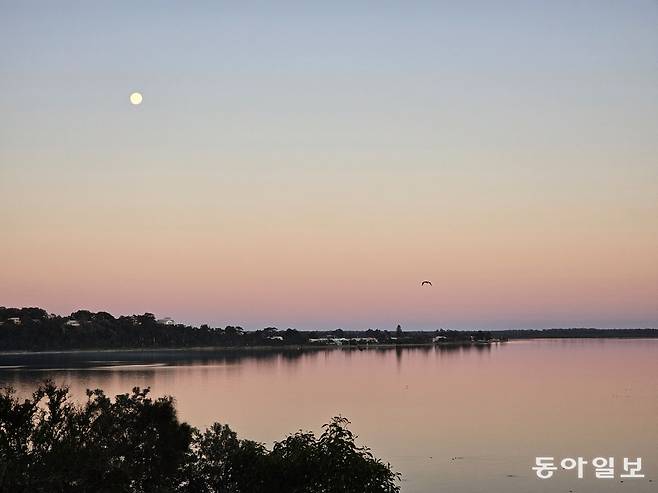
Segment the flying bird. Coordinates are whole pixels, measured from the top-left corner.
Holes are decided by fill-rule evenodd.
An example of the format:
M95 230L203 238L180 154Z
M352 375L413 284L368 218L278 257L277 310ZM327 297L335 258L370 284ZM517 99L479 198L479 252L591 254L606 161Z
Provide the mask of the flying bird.
M427 280L425 280L421 282L421 286L424 286L426 284L430 285L431 287L432 285L431 281Z

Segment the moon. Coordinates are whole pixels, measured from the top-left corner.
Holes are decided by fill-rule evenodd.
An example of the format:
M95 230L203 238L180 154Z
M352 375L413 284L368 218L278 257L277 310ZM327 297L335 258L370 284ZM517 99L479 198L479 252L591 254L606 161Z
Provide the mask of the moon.
M143 95L139 92L133 92L130 96L130 101L132 105L136 106L141 104L143 100Z

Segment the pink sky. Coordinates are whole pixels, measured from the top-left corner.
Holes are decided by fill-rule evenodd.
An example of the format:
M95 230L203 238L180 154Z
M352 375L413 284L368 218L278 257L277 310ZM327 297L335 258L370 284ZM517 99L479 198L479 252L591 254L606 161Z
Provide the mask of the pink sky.
M178 6L174 8L66 5L34 11L17 3L0 20L0 44L8 47L0 65L0 305L37 306L65 315L78 307L124 314L151 312L185 322L307 328L429 328L594 326L637 327L658 326L658 69L658 9L653 2L613 5L557 3L541 7L483 4L467 11L455 4L392 5L385 9L339 4L251 11L246 6ZM127 98L136 89L145 95L137 108ZM420 288L422 279L431 279L434 287Z

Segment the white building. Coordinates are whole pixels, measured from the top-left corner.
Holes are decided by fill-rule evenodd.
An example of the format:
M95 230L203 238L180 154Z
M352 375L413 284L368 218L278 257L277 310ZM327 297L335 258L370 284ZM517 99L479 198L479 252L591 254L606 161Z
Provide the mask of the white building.
M166 318L158 319L157 322L158 324L165 325L175 325L175 321L172 318L168 317L164 317Z
M331 344L336 345L351 344L364 344L377 343L379 342L376 338L372 337L363 337L347 338L326 337L322 338L313 338L309 339L309 343Z

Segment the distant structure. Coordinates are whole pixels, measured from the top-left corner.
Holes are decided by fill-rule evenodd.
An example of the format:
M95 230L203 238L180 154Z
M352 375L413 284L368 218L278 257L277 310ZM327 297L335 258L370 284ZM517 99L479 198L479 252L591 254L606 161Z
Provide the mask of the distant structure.
M81 325L79 321L74 319L70 319L72 320L68 320L65 324L67 326L78 327Z
M164 317L166 318L158 319L157 322L158 324L163 325L175 325L175 321L172 318L168 317Z
M325 337L321 338L312 338L308 340L309 343L316 344L338 345L349 344L365 344L378 343L377 339L373 337L355 337L351 338L337 337Z

